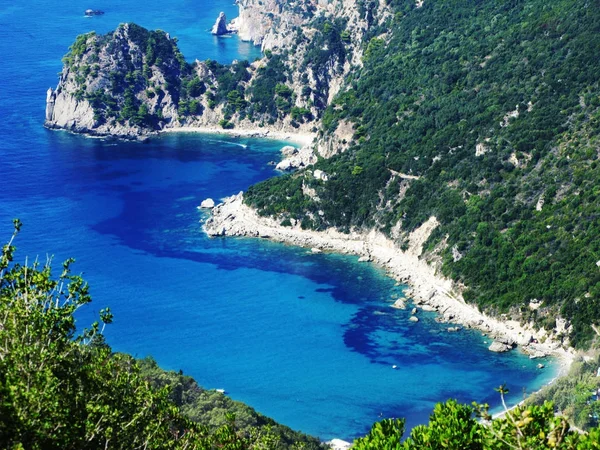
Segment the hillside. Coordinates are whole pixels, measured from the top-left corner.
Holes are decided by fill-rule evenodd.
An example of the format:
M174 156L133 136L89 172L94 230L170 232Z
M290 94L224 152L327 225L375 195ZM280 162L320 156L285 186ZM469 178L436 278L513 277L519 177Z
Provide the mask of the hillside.
M246 203L290 226L294 221L309 229L380 230L402 246L409 233L434 215L440 223L426 243L426 257L441 264L442 272L464 288L464 298L489 312L532 323L574 346L587 347L596 337L591 324L600 322L600 262L598 198L598 121L600 100L598 86L599 11L586 2L554 1L424 1L390 1L393 12L383 25L371 29L363 43L363 66L356 68L321 117L320 140L327 141L341 129L353 131L346 150L342 145L330 159L323 158L313 167L327 174L326 181L308 170L266 181L250 188L245 196Z
M46 126L87 134L132 139L143 139L157 130L187 126L218 126L224 128L260 128L293 131L297 130L312 131L331 99L341 87L343 80L354 67L361 64L362 38L376 23L373 17L368 20L361 18L361 4L352 0L338 0L322 6L319 2L301 1L290 3L248 0L239 3L240 15L234 22L241 38L261 44L266 56L254 62L236 61L227 66L210 60L187 62L177 48L177 39L162 31L150 31L132 23L120 25L114 32L101 36L92 32L78 37L63 60L64 66L56 89L50 88L47 93Z

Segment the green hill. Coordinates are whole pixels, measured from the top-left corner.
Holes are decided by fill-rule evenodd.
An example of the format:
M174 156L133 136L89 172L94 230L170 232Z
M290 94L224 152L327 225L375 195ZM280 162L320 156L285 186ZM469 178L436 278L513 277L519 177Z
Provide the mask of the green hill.
M354 130L348 151L320 161L315 167L331 175L326 182L300 172L252 186L244 198L262 214L299 220L306 229L380 229L402 244L405 234L393 235L393 228L400 224L403 233L410 232L434 214L442 224L428 240L427 249L441 252L444 273L467 287L463 297L490 312L507 313L523 321L535 320L539 327L554 328L557 315L570 320L569 337L572 345L586 348L595 336L591 324L600 322L600 247L598 142L600 93L598 84L600 37L600 9L587 2L530 0L506 1L426 0L420 9L411 1L392 1L393 13L384 25L372 28L364 44L363 66L353 71L345 86L324 112L320 134L325 141L341 123L351 124ZM531 300L544 301L541 309L532 312L527 306ZM302 194L301 183L316 191L311 197ZM398 174L409 174L419 179L408 179Z

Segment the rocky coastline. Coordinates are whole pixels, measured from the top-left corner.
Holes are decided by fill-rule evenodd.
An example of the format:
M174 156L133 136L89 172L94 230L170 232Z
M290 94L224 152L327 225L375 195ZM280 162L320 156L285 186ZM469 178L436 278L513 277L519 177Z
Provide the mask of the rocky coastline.
M409 246L407 250L401 249L392 241L377 231L343 233L330 229L320 232L301 229L298 223L291 227L282 226L273 218L259 216L255 210L243 203L243 192L227 198L212 209L211 216L204 222L203 229L211 237L232 236L259 237L310 249L314 252L332 252L358 255L361 261L370 261L384 267L389 275L400 283L407 284L409 288L405 293L406 298L411 299L416 309L437 312L439 321L479 330L492 339L491 351L507 351L517 346L532 358L551 356L561 358L561 373L565 373L576 355L572 348L564 348L551 336L513 320L504 320L487 315L465 302L458 287L450 280L437 273L434 267L421 257L423 244L438 224L436 218L432 217L409 236ZM406 308L402 300L390 306ZM449 331L458 331L460 327L450 326Z

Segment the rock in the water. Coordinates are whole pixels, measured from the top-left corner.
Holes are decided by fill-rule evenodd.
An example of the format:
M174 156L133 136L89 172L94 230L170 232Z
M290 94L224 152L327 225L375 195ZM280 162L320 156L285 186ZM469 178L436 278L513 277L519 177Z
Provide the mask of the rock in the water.
M281 148L280 152L281 152L283 156L288 157L298 153L298 149L292 146L290 146L288 145Z
M358 262L368 262L370 261L370 257L366 256L361 256L358 260Z
M318 254L322 253L322 250L318 248L314 247L310 249L313 254Z
M214 200L210 198L206 198L208 199L203 200L200 205L200 208L206 209L210 209L214 208L215 204Z
M415 306L411 311L411 315L413 315L417 314L418 310Z
M211 33L218 36L220 35L224 35L230 33L230 32L227 26L226 16L225 16L224 12L220 12L220 13L213 27L212 28Z
M498 341L494 341L489 347L488 349L493 352L498 352L498 353L502 352L506 352L512 349L512 346Z
M546 366L544 364L540 363L538 365L537 363L537 367L538 369L542 369Z
M419 321L418 317L414 316L412 316L408 319L412 322L419 322Z
M448 327L447 330L449 332L458 332L460 329L460 327Z
M407 307L403 298L400 298L399 300L398 298L392 306L394 308L400 309L404 309Z

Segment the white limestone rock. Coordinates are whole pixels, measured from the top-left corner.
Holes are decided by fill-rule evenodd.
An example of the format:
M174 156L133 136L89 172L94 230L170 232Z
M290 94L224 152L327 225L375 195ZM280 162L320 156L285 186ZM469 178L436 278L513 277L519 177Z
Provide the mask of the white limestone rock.
M215 203L213 199L212 198L208 198L204 200L203 200L200 205L200 208L205 209L211 209L215 207Z

